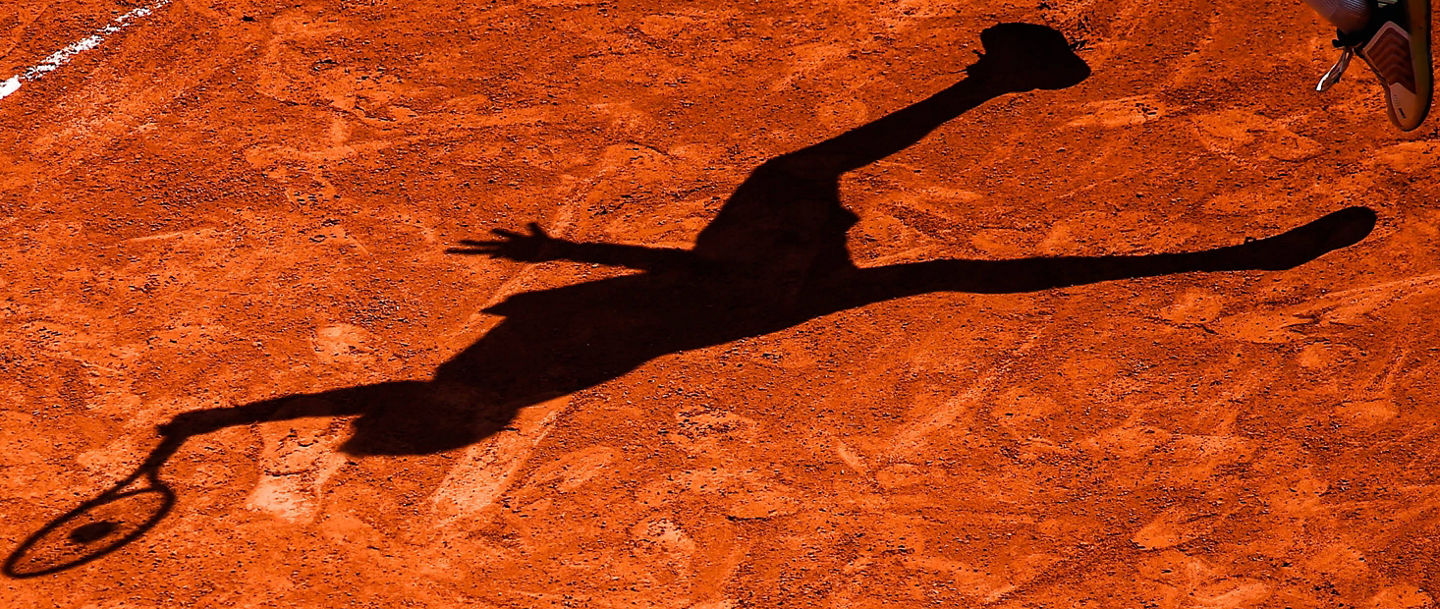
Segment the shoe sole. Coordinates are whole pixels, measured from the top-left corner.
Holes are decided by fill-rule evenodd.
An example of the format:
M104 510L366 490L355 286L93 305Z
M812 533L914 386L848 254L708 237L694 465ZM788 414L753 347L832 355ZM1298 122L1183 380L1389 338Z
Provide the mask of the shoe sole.
M1431 43L1431 11L1430 0L1411 0L1408 17L1412 26L1411 47L1412 57L1415 57L1417 94L1420 98L1420 112L1413 118L1401 121L1392 115L1391 117L1402 130L1411 131L1418 127L1425 119L1430 109L1433 95L1433 73Z
M1402 28L1393 21L1386 22L1360 53L1380 81L1385 92L1388 117L1401 131L1411 131L1419 127L1428 115L1433 95L1433 74L1430 39L1431 19L1429 0L1406 0L1404 18L1408 27ZM1376 66L1375 59L1396 61L1395 45L1402 34L1409 42L1408 57L1413 75L1413 91L1404 83L1386 78ZM1405 110L1412 107L1417 109L1411 112ZM1393 34L1385 30L1394 30Z

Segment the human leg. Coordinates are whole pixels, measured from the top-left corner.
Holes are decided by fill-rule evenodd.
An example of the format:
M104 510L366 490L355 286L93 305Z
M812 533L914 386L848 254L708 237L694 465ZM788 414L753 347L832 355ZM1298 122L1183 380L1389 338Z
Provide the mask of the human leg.
M1371 4L1373 0L1305 0L1320 16L1330 22L1342 32L1357 32L1362 30L1368 25L1373 12Z

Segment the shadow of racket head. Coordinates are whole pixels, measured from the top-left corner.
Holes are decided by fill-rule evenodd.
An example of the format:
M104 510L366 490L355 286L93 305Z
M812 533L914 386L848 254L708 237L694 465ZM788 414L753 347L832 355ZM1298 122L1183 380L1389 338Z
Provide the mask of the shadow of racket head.
M172 509L176 496L156 475L145 476L150 485L138 489L124 490L134 481L133 477L54 520L25 540L5 561L2 572L13 578L25 578L47 575L82 565L112 552L135 540L158 523Z

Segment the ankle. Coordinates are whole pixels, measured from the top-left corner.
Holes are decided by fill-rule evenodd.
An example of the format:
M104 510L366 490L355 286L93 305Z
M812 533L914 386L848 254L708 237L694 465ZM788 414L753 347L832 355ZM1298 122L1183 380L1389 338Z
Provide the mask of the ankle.
M1322 17L1332 24L1344 35L1355 35L1367 29L1374 12L1374 0L1305 0Z

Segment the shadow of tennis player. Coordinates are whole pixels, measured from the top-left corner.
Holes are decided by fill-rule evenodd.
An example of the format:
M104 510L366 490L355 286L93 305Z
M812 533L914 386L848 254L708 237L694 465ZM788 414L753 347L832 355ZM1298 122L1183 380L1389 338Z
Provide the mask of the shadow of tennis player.
M846 232L858 219L840 204L838 186L841 175L900 151L966 111L1004 94L1067 87L1088 78L1089 70L1060 34L1042 26L1004 23L980 35L986 51L962 81L914 105L826 141L770 160L754 170L688 250L573 242L549 237L535 224L526 234L498 231L495 241L468 241L450 252L527 261L563 260L629 267L641 273L512 296L486 311L506 318L474 344L440 367L431 381L382 383L181 414L161 429L164 441L134 474L106 493L52 522L17 549L4 566L8 575L20 577L50 573L94 559L138 537L162 517L175 500L157 473L188 438L226 427L302 417L354 416L354 433L341 449L352 455L426 454L463 447L502 429L520 408L612 380L659 356L774 332L826 314L890 299L931 292L1014 293L1174 273L1288 269L1365 238L1376 222L1373 211L1350 207L1274 237L1206 251L1132 256L1034 258L998 261L948 259L871 268L855 267L846 249Z

